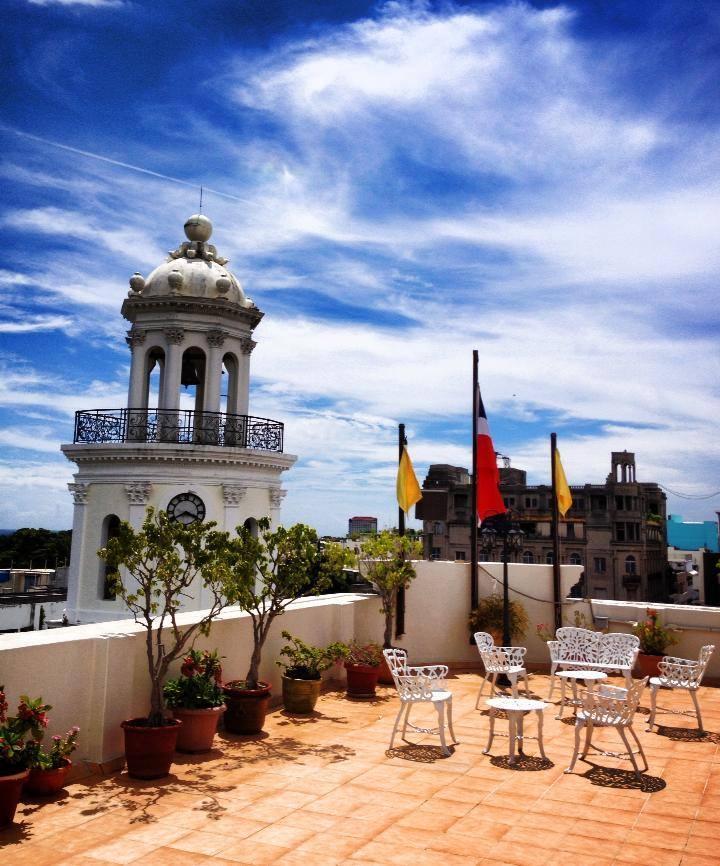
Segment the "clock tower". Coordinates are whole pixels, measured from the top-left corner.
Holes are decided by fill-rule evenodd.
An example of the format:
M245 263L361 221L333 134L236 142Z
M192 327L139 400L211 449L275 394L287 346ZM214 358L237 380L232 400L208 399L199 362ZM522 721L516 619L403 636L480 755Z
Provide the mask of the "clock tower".
M257 519L266 515L276 525L285 491L280 486L281 473L290 468L297 458L284 452L284 426L281 422L248 415L250 356L255 346L252 334L263 316L210 240L213 226L205 215L192 215L184 225L186 239L146 278L136 272L130 279L130 290L121 311L131 325L126 337L131 356L127 407L116 409L84 409L76 412L73 443L61 446L66 457L78 466L69 488L74 500L73 534L68 595L68 614L71 621L93 622L126 617L127 611L106 580L107 567L96 553L117 530L122 519L139 528L149 505L166 510L172 518L186 524L211 519L228 532L244 522L253 527ZM199 584L186 607L200 610L208 605Z

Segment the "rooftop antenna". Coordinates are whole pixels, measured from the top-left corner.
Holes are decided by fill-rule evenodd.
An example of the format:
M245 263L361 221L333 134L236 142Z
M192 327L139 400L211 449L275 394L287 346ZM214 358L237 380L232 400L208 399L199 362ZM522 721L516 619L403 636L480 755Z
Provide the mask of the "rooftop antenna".
M203 188L201 184L200 189L200 198L199 209L199 213L202 213L203 193Z

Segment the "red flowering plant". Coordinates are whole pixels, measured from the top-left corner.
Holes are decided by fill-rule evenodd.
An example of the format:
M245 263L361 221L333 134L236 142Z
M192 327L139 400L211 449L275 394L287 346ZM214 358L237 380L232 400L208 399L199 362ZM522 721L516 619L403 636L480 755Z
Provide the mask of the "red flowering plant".
M633 623L632 633L639 638L641 652L653 655L663 655L667 647L679 643L674 634L675 629L670 629L660 625L658 611L647 607L646 611L647 617L645 621Z
M221 706L224 702L222 687L222 667L217 651L210 652L206 650L201 652L193 649L184 657L181 667L181 677L166 681L163 691L166 705L171 708L204 709Z
M69 757L76 750L80 727L74 726L63 736L56 734L51 737L52 744L48 750L42 747L39 741L33 741L29 746L32 754L30 762L30 767L45 770L58 769L64 765Z
M46 714L52 707L42 703L42 698L32 699L24 695L21 697L16 716L7 716L8 706L4 690L4 686L0 686L0 776L14 775L29 768L37 751L37 744L42 740L48 721Z

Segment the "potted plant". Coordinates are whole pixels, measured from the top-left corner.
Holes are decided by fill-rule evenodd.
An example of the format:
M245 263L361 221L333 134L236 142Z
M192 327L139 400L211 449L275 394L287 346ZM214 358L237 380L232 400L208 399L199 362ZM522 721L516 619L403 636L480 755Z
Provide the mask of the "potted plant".
M647 617L643 622L634 622L632 632L640 639L640 649L636 663L641 677L648 676L659 676L658 664L664 655L667 648L677 643L678 640L670 629L661 625L657 611L648 607L646 611Z
M257 538L248 526L238 526L236 538L230 540L229 571L224 590L228 599L249 613L252 622L253 648L247 673L243 679L226 682L224 691L227 709L223 725L228 732L239 734L256 734L262 730L270 698L270 684L259 679L262 651L274 620L283 613L290 603L303 595L320 593L328 581L318 570L319 555L317 535L314 530L302 524L296 524L288 529L281 527L271 531L269 520L263 517L257 522L258 534Z
M74 725L64 736L58 735L53 735L52 744L49 750L44 749L39 740L34 742L29 776L24 785L24 792L34 796L45 796L55 794L64 788L67 776L73 764L68 756L76 750L80 728Z
M211 750L214 737L221 717L225 710L224 697L222 687L222 667L217 652L191 650L183 660L180 677L166 681L163 691L166 704L171 710L173 717L182 723L178 736L176 748L182 752L203 752Z
M171 664L183 655L198 633L207 634L212 621L227 604L223 591L228 555L228 535L212 529L216 524L195 522L187 526L171 519L166 512L149 507L141 528L137 532L125 521L121 522L118 535L97 553L115 569L110 577L116 595L123 599L137 623L144 628L150 690L150 710L147 716L123 721L127 768L130 776L144 779L159 778L169 773L181 723L166 714L163 684ZM180 625L178 618L182 601L201 580L210 593L209 607L194 623ZM121 566L127 570L129 578L125 583L116 571Z
M364 643L354 641L345 648L344 654L347 677L347 696L354 698L370 698L374 697L383 656L382 647L376 642Z
M472 610L469 619L469 629L472 634L478 631L486 632L492 635L496 646L501 646L503 642L503 597L498 594L492 594L479 600L478 606ZM526 610L520 602L512 600L509 603L509 616L511 641L519 640L524 636L529 626L529 621Z
M283 669L282 679L283 701L286 711L293 713L312 713L319 697L322 683L321 673L328 669L340 659L344 657L345 647L342 643L334 643L322 648L306 644L300 639L283 630L282 637L290 642L281 648L280 655L285 656L287 660L278 660L277 665Z
M24 695L20 698L16 716L7 716L8 706L4 690L4 686L0 686L0 827L12 823L21 794L23 785L29 776L30 766L35 750L34 742L41 740L48 723L46 712L52 708L42 703L41 697L33 700Z
M399 589L408 587L416 574L410 558L422 556L422 545L414 539L405 535L401 536L386 530L364 540L358 562L361 575L373 585L381 599L381 611L384 617L383 649L392 648L393 625L397 604L397 594ZM393 684L392 676L383 656L382 656L379 674L379 681L388 684Z

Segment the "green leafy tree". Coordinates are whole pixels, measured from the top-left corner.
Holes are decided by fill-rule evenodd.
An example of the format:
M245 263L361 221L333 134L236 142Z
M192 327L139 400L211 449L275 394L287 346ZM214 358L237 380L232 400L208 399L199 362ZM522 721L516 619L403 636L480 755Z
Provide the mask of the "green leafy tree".
M0 535L0 567L29 568L55 567L56 563L63 565L70 560L71 530L56 531L40 528L21 528L7 535Z
M327 586L328 578L319 572L320 555L316 531L303 524L296 524L289 528L280 527L271 531L268 518L258 520L258 537L254 536L247 526L238 526L236 538L230 540L229 573L225 583L225 593L228 599L250 614L253 630L253 650L248 671L243 682L246 689L257 689L262 651L272 624L276 617L282 614L290 603L301 596L320 593Z
M212 621L228 603L222 592L229 573L229 541L227 533L214 531L215 522L192 524L186 527L170 519L165 511L156 511L150 506L140 530L136 531L125 521L121 522L118 536L109 540L106 547L97 553L115 569L111 575L114 591L126 603L136 622L145 628L147 664L151 683L149 725L162 725L165 721L165 704L162 687L170 665L186 651L198 633L208 635ZM190 589L198 576L210 591L211 603L203 617L193 624L179 626L178 617L183 601L192 598ZM130 576L125 583L120 576L118 568L124 568Z
M402 587L407 588L416 575L411 559L422 557L422 545L411 537L397 535L387 529L375 535L367 537L358 558L361 574L376 587L381 599L381 610L385 618L383 645L386 649L392 646L392 630L397 601L397 590Z
M322 544L318 563L317 578L324 588L323 592L344 592L349 589L353 579L346 569L350 569L356 566L357 559L355 554L338 542L329 542Z

